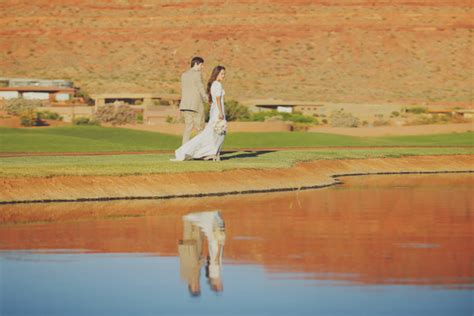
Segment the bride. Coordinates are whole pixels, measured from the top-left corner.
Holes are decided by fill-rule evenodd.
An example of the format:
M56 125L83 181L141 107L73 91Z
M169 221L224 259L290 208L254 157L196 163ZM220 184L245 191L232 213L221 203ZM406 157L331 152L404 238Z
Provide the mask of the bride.
M225 67L221 66L216 66L213 70L207 86L207 92L209 96L209 102L211 103L209 120L205 128L200 133L177 149L175 152L175 161L181 161L202 158L206 160L220 161L220 152L224 139L227 125L225 119L224 98L225 92L223 88L222 83L225 77Z

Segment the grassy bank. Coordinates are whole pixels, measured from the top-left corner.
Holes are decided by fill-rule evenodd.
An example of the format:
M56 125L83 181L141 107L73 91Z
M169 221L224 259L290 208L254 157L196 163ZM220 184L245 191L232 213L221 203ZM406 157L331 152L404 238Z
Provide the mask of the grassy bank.
M281 168L290 167L298 162L325 159L356 159L380 157L396 157L420 155L474 154L474 148L391 148L379 149L327 149L272 151L239 151L223 153L223 161L217 162L198 161L176 162L169 161L171 154L114 155L106 156L65 156L1 158L0 171L0 177L40 177L82 175L136 175L163 173L212 171L218 171L243 168Z
M66 126L68 127L22 129L0 128L0 152L94 152L172 150L177 148L180 144L180 137L171 135L117 128L108 128L92 126ZM366 138L316 133L284 133L230 133L226 138L223 148L266 148L319 147L334 146L338 147L383 146L474 146L474 140L473 133L456 133L440 135L415 136L377 137Z

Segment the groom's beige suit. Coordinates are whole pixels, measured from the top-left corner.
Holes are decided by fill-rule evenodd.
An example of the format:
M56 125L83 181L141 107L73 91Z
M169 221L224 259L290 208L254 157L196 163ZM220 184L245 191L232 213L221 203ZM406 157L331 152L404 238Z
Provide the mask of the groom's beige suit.
M185 125L182 142L185 143L189 140L193 129L202 130L204 126L204 102L206 102L208 97L202 81L201 72L192 68L182 74L181 79L181 85L182 91L181 95L180 110L184 117Z

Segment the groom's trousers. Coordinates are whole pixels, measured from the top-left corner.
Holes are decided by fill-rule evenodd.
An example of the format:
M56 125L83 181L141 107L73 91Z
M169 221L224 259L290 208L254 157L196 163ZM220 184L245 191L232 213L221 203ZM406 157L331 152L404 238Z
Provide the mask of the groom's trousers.
M195 129L199 131L203 129L204 127L204 113L201 113L193 111L185 110L187 111L181 111L181 112L184 117L185 126L183 134L182 143L184 144L190 140L193 129Z

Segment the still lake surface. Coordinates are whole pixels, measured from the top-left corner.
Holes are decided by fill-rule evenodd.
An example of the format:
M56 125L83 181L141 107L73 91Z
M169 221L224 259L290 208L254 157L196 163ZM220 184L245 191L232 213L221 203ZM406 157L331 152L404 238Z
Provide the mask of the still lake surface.
M9 315L340 315L473 315L474 263L473 224L474 176L469 174L440 175L368 176L343 178L344 184L320 190L193 199L15 205L1 205L0 246L0 315Z

